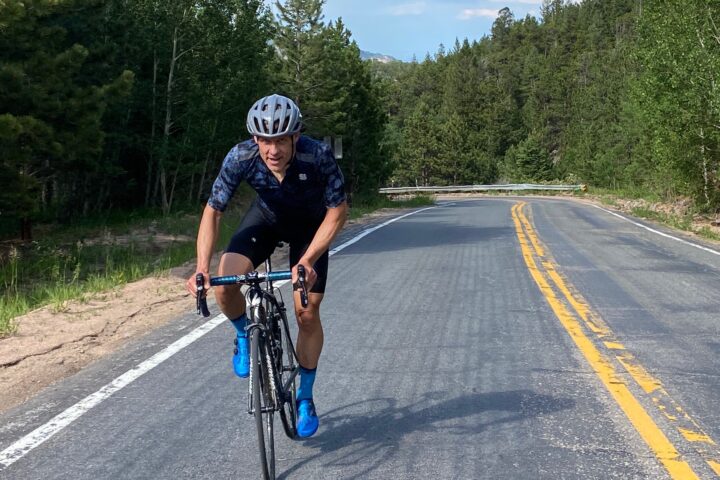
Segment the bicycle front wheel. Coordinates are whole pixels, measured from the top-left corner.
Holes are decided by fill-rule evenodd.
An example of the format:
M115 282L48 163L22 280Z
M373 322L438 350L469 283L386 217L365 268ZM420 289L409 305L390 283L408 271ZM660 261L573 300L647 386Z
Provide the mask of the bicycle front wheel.
M280 415L286 435L291 439L295 439L297 435L296 379L299 369L296 357L294 346L289 328L287 317L283 310L278 309L275 313L275 318L279 329L280 339L276 339L282 344L282 355L277 359L278 382L281 386L281 390L283 394L282 403L280 411Z
M258 328L251 332L251 356L252 380L251 378L253 411L256 425L262 473L265 480L275 480L275 461L273 420L274 408L271 391L271 380L267 365L266 344L262 333Z

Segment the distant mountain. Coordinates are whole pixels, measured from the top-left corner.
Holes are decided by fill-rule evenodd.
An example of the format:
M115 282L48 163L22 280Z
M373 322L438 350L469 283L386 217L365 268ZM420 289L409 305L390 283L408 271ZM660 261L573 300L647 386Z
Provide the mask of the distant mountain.
M387 55L369 52L361 50L360 54L362 60L368 60L376 62L385 63L389 63L399 61L395 58L391 56Z

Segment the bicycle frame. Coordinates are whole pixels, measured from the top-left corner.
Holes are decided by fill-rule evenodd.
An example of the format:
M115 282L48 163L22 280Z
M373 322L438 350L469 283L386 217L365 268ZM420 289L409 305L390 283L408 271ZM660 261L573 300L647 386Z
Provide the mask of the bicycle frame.
M244 275L233 275L214 277L210 278L210 286L247 285L249 289L245 292L246 310L249 314L250 323L246 328L249 338L254 330L260 330L263 336L272 341L281 343L283 339L275 338L274 334L268 336L268 332L275 328L277 319L268 317L267 311L262 311L265 305L270 305L284 315L285 309L282 296L276 297L273 282L292 279L292 273L288 271L272 272L270 258L265 263L265 274L254 271ZM275 379L280 378L274 370L275 366L270 353L266 351L266 362L272 378L270 385L273 401L273 410L279 410L282 404L288 401L287 393L292 383L300 371L297 366L291 371L288 377L280 386L280 393L275 383ZM206 317L210 315L204 293L204 277L199 273L196 278L197 284L197 312ZM303 308L308 306L308 296L305 284L305 272L303 266L298 266L298 284ZM250 380L248 413L253 414L254 410L252 404L252 376ZM275 352L282 352L282 345L271 345L269 340L267 344L271 346ZM291 352L293 357L298 358L293 346ZM265 288L261 287L262 282L266 284Z
M255 417L261 459L263 479L275 478L274 413L279 412L286 435L292 439L296 438L296 407L294 382L299 372L299 365L289 329L285 307L281 293L274 287L273 282L292 279L291 271L271 272L271 262L266 260L266 273L251 272L245 275L235 275L210 278L210 286L233 285L247 285L248 289L244 292L247 313L250 321L246 328L251 345L250 371L248 403L248 413ZM198 313L209 316L204 290L205 278L199 273L196 277ZM307 308L308 296L305 284L305 269L298 265L298 283L302 305Z

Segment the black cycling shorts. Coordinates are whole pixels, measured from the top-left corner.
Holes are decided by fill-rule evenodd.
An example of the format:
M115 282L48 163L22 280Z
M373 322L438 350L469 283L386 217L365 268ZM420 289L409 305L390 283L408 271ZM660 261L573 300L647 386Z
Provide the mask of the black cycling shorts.
M287 242L290 248L289 257L289 268L295 266L309 246L322 221L316 221L299 224L295 222L279 221L268 214L255 202L253 202L232 238L225 253L236 253L248 257L256 268L270 257L280 241ZM310 291L314 293L324 293L327 279L329 255L326 250L313 266L317 276L317 280Z

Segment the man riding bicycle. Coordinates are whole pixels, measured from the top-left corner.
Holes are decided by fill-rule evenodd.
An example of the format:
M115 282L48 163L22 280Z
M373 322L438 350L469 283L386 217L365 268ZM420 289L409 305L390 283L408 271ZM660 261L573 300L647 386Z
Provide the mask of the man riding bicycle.
M257 192L257 196L241 222L220 260L219 275L241 275L252 271L269 257L280 241L289 242L293 285L297 282L299 264L305 268L309 302L307 308L302 308L299 292L294 292L295 312L299 329L296 347L300 370L300 384L297 391L298 419L297 424L298 436L304 438L314 435L319 425L312 394L316 370L324 339L319 310L324 294L328 271L329 247L345 222L347 210L343 176L331 151L325 144L301 135L302 117L297 105L290 99L280 95L271 95L258 100L247 115L247 128L253 138L235 145L226 156L201 219L197 240L197 272L186 281L187 289L196 296L196 274L202 272L208 289L209 269L222 215L239 184L244 180ZM245 300L238 285L216 288L216 299L221 311L230 319L237 332L233 359L234 373L243 378L249 376L249 352L246 325Z

